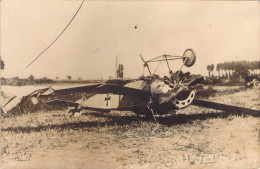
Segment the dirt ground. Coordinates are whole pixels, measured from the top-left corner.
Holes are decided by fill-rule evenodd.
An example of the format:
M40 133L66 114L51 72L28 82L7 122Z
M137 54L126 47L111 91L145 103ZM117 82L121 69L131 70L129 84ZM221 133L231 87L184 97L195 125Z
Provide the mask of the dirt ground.
M174 168L178 169L189 168L195 169L200 168L231 168L256 169L260 167L260 114L250 115L244 114L240 116L231 114L234 112L224 112L191 106L186 109L178 112L176 116L164 117L157 117L158 124L156 124L150 119L146 117L139 117L130 112L115 112L107 113L86 111L83 115L76 117L72 117L63 110L57 111L40 112L16 116L4 117L1 118L1 168L6 169L13 169L17 168L24 169L58 169L65 168L69 169L90 168ZM260 110L260 91L255 89L244 89L240 87L214 87L217 91L213 96L204 99L222 103Z

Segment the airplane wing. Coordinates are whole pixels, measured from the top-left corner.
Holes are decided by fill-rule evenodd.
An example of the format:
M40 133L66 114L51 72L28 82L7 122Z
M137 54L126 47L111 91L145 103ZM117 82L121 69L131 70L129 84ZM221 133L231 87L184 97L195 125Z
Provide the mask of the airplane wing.
M149 96L152 94L149 91L133 88L121 86L112 85L108 84L104 84L106 85L102 85L95 88L95 92L100 93L110 93L124 95L138 95L140 97L145 96Z
M50 92L47 94L42 94L39 96L56 96L58 97L68 95L72 96L75 95L90 94L91 94L92 97L92 94L103 94L110 93L122 95L133 95L146 96L150 96L150 92L143 90L127 87L122 86L118 86L110 84L94 84L96 85L92 85L76 87L61 89L52 89L52 92Z
M146 108L146 106L149 101L151 93L149 91L138 89L128 87L112 85L110 84L105 84L101 85L98 85L93 88L86 94L83 93L81 98L78 98L78 100L71 101L71 96L69 99L65 97L64 98L64 94L72 92L68 89L67 88L65 93L65 91L57 91L58 95L60 95L60 97L55 96L55 99L53 100L48 101L48 105L72 106L74 107L79 106L82 108L92 110L101 110L99 111L108 110L128 110L137 106L141 106ZM71 90L75 90L77 89L73 89ZM85 89L84 92L86 92ZM63 95L60 94L62 93Z
M214 102L206 101L202 100L194 99L192 103L192 105L213 109L225 111L229 111L234 113L232 114L239 114L237 115L244 113L250 114L252 115L259 114L260 112L260 110L255 110L246 108L242 108L242 107L228 105Z
M121 111L125 110L125 111L133 109L138 106L143 106L145 105L146 107L146 104L135 104L131 105L126 106L128 107L112 108L108 109L104 108L88 107L89 106L82 107L81 106L79 110L83 109L97 111L106 111L117 110L121 110ZM54 100L46 102L47 105L56 106L61 107L59 106L66 107L77 107L77 109L80 105L81 104L76 102L72 102L61 100Z
M115 96L111 98L116 98L116 94L119 98L127 95L130 99L135 100L139 100L139 102L134 100L133 104L139 103L140 101L149 99L150 92L143 90L126 87L109 84L94 84L90 85L75 87L71 87L61 88L53 87L41 89L36 90L28 94L24 95L18 99L14 99L7 102L4 106L2 104L1 108L6 112L15 110L16 111L20 111L18 110L29 112L33 110L37 110L41 108L48 102L56 100L56 104L63 105L70 105L81 99L89 100L91 98L101 98L102 102L106 101L108 102L112 100L109 95ZM109 108L108 103L106 105L105 109ZM121 105L121 107L128 107L125 105ZM88 105L84 105L87 107L92 107ZM96 100L92 99L92 103Z
M54 100L46 102L46 104L54 106L59 106L66 107L70 106L68 107L75 107L79 106L79 103L67 101L61 100Z

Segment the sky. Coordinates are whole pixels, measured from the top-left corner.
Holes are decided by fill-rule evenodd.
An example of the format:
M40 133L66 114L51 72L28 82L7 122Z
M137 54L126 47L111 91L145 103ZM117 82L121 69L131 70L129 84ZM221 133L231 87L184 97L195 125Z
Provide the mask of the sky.
M28 68L24 68L47 47L63 30L76 12L82 1L62 0L47 1L35 0L1 0L1 44L0 48L1 56L5 63L5 69L1 71L1 77L11 77L16 76L25 78L32 74L38 78L44 77L65 79L69 75L74 79L80 78L85 79L92 79L107 78L114 75L115 69L115 59L118 54L119 62L124 65L124 77L131 78L136 78L143 74L143 64L140 58L140 54L147 60L165 54L181 56L187 48L192 48L196 53L197 59L195 65L189 68L184 67L182 71L189 71L195 74L207 75L207 65L228 61L248 60L249 61L260 60L260 3L256 1L152 1L85 1L78 14L68 28L56 42ZM175 72L181 67L183 61L179 60L169 63ZM167 66L163 62L156 73L160 75L167 75ZM153 64L150 69L155 70L157 65Z

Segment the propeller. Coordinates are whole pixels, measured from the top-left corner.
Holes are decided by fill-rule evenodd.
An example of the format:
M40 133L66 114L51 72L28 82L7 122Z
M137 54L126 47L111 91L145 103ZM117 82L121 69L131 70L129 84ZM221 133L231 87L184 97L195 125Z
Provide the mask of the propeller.
M148 64L143 58L141 54L140 55L140 56L142 60L144 63L144 67L147 67L148 70L150 75L151 75L151 72Z

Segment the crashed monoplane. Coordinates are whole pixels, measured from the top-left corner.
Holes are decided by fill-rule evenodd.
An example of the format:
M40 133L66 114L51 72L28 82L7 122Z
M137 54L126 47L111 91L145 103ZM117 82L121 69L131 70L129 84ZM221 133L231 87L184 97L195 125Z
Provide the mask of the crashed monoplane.
M30 112L47 107L59 108L63 107L67 107L69 112L73 114L78 113L85 109L103 112L114 110L123 110L132 111L137 114L150 115L154 116L159 115L170 114L178 110L183 109L192 104L198 106L199 106L222 110L236 110L236 112L259 112L259 111L232 106L195 99L196 92L195 89L195 85L202 81L205 77L201 76L189 81L190 73L183 73L181 70L184 66L189 67L193 66L196 60L196 53L191 49L187 49L182 56L163 55L147 60L146 60L140 55L145 67L148 71L150 76L143 76L138 79L125 80L119 79L110 80L105 83L58 89L50 88L39 89L21 97L2 97L1 108L4 113L8 114L8 112ZM165 76L162 78L155 74L156 70L152 73L149 66L153 61L158 63L165 62L168 68L169 76ZM173 72L170 66L170 62L178 59L183 61L179 71Z

